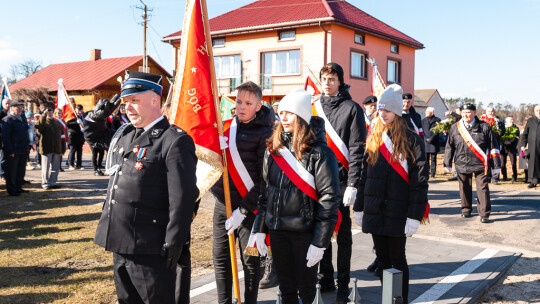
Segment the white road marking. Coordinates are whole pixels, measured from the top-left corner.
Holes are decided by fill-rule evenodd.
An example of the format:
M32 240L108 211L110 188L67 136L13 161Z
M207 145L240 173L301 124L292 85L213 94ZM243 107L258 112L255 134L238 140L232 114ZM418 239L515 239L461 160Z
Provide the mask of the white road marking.
M421 304L428 304L433 303L452 288L464 279L475 270L499 252L498 250L490 249L484 249L484 250L440 281L413 301L410 303Z

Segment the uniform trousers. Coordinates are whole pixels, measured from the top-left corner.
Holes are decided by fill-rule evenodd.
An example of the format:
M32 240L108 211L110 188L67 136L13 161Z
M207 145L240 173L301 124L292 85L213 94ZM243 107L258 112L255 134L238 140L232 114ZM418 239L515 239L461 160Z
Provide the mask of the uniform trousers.
M233 299L232 295L233 285L232 269L227 231L225 228L225 222L227 218L224 203L216 202L214 210L213 223L213 258L216 282L218 298L218 303L223 304L231 304ZM240 248L240 257L245 276L244 279L245 288L242 303L253 304L257 302L258 287L260 278L260 257L251 256L243 254L249 240L253 223L254 215L250 214L244 221L235 231L235 238Z
M6 182L6 189L10 195L17 195L22 189L26 168L26 160L28 153L22 154L14 154L14 157L7 155L4 156L4 162L3 167L4 171L4 175Z
M337 282L338 288L347 288L350 280L350 265L352 250L352 236L350 211L350 207L345 207L341 202L339 209L341 213L342 217L341 223L339 228L336 242L338 247L337 248ZM320 263L320 272L324 277L333 279L334 270L332 262L332 244L331 242L327 249L325 250L323 258Z
M406 237L393 237L373 234L372 236L375 247L377 259L378 259L378 266L383 270L393 268L402 271L403 275L402 286L402 295L405 303L408 303L409 277L409 269L405 253ZM382 285L382 275L380 278Z
M489 180L488 176L486 176L484 171L474 172L476 183L476 189L478 201L478 205L477 206L478 212L481 217L489 218L491 209L489 188L488 184ZM458 177L461 201L461 213L472 213L472 181L473 173L458 173Z
M303 303L311 304L314 300L316 294L317 274L317 265L308 268L306 259L307 253L313 237L313 233L270 230L270 239L273 261L278 279L279 283L279 288L282 294L282 304L298 304L298 295Z
M41 156L42 164L41 162L42 180L42 188L47 189L51 186L55 186L57 181L58 174L60 169L61 154L50 153L48 154L42 154Z
M175 291L176 271L166 268L166 258L160 255L134 255L113 253L114 273L114 280L119 304L171 304L175 303Z
M68 162L69 166L74 167L76 166L78 168L82 166L82 150L83 146L81 145L69 145L70 152L69 153L68 158Z
M501 173L503 177L503 179L507 179L508 175L507 174L507 167L506 169L507 161L507 155L510 159L512 171L512 177L513 179L517 179L517 157L516 153L511 152L509 147L505 145L503 145L503 149L501 151L501 158L502 164Z
M176 271L176 277L175 298L176 304L189 304L190 302L191 273L191 262L190 245L190 241L183 246L180 258L179 258ZM192 239L189 236L188 239Z
M105 150L98 148L92 147L92 163L94 170L98 170L101 166L102 168L102 163L104 156Z
M437 153L426 153L427 158L428 170L429 171L431 176L435 176L436 172L437 164Z

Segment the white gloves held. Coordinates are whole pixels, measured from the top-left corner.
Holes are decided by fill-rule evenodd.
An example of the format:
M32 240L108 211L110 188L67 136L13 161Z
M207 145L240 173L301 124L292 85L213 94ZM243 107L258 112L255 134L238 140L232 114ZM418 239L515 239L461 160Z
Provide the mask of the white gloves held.
M359 212L354 212L355 216L355 221L358 226L362 227L363 215L363 211Z
M354 187L347 187L344 194L343 199L343 205L347 207L353 205L355 202L357 194L357 189Z
M262 256L266 256L268 252L268 249L265 242L266 237L266 233L251 233L248 242L247 247L256 247L261 257Z
M224 136L219 136L220 148L222 150L226 149L227 147L228 149L228 143L227 145L228 138Z
M240 212L239 208L238 208L233 211L233 212L230 218L226 220L225 225L225 229L228 230L228 235L232 234L240 225L245 218L247 216Z
M407 218L405 227L404 232L406 236L406 237L410 237L415 233L416 233L419 227L420 223L420 221L413 219Z
M320 248L313 245L310 245L309 249L308 250L306 258L307 262L307 267L311 267L315 265L323 258L324 252L326 248Z
M452 172L452 168L450 167L446 167L444 168L446 172L451 173Z

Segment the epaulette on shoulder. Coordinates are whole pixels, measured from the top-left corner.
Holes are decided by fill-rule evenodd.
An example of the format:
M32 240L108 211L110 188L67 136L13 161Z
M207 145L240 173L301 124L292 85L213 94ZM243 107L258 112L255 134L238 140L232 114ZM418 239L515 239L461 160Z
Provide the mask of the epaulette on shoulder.
M175 125L170 125L169 130L173 132L175 134L182 135L187 134L183 129Z

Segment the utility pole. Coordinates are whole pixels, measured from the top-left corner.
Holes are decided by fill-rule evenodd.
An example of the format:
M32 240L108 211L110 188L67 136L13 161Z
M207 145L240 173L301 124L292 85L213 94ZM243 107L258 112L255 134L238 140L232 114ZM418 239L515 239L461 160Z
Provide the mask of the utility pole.
M143 23L142 21L143 29L143 72L149 72L148 64L148 60L146 48L147 40L147 35L148 15L148 11L152 11L153 10L148 10L147 6L142 0L138 0L143 4L143 7L139 7L137 6L136 8L143 10Z

